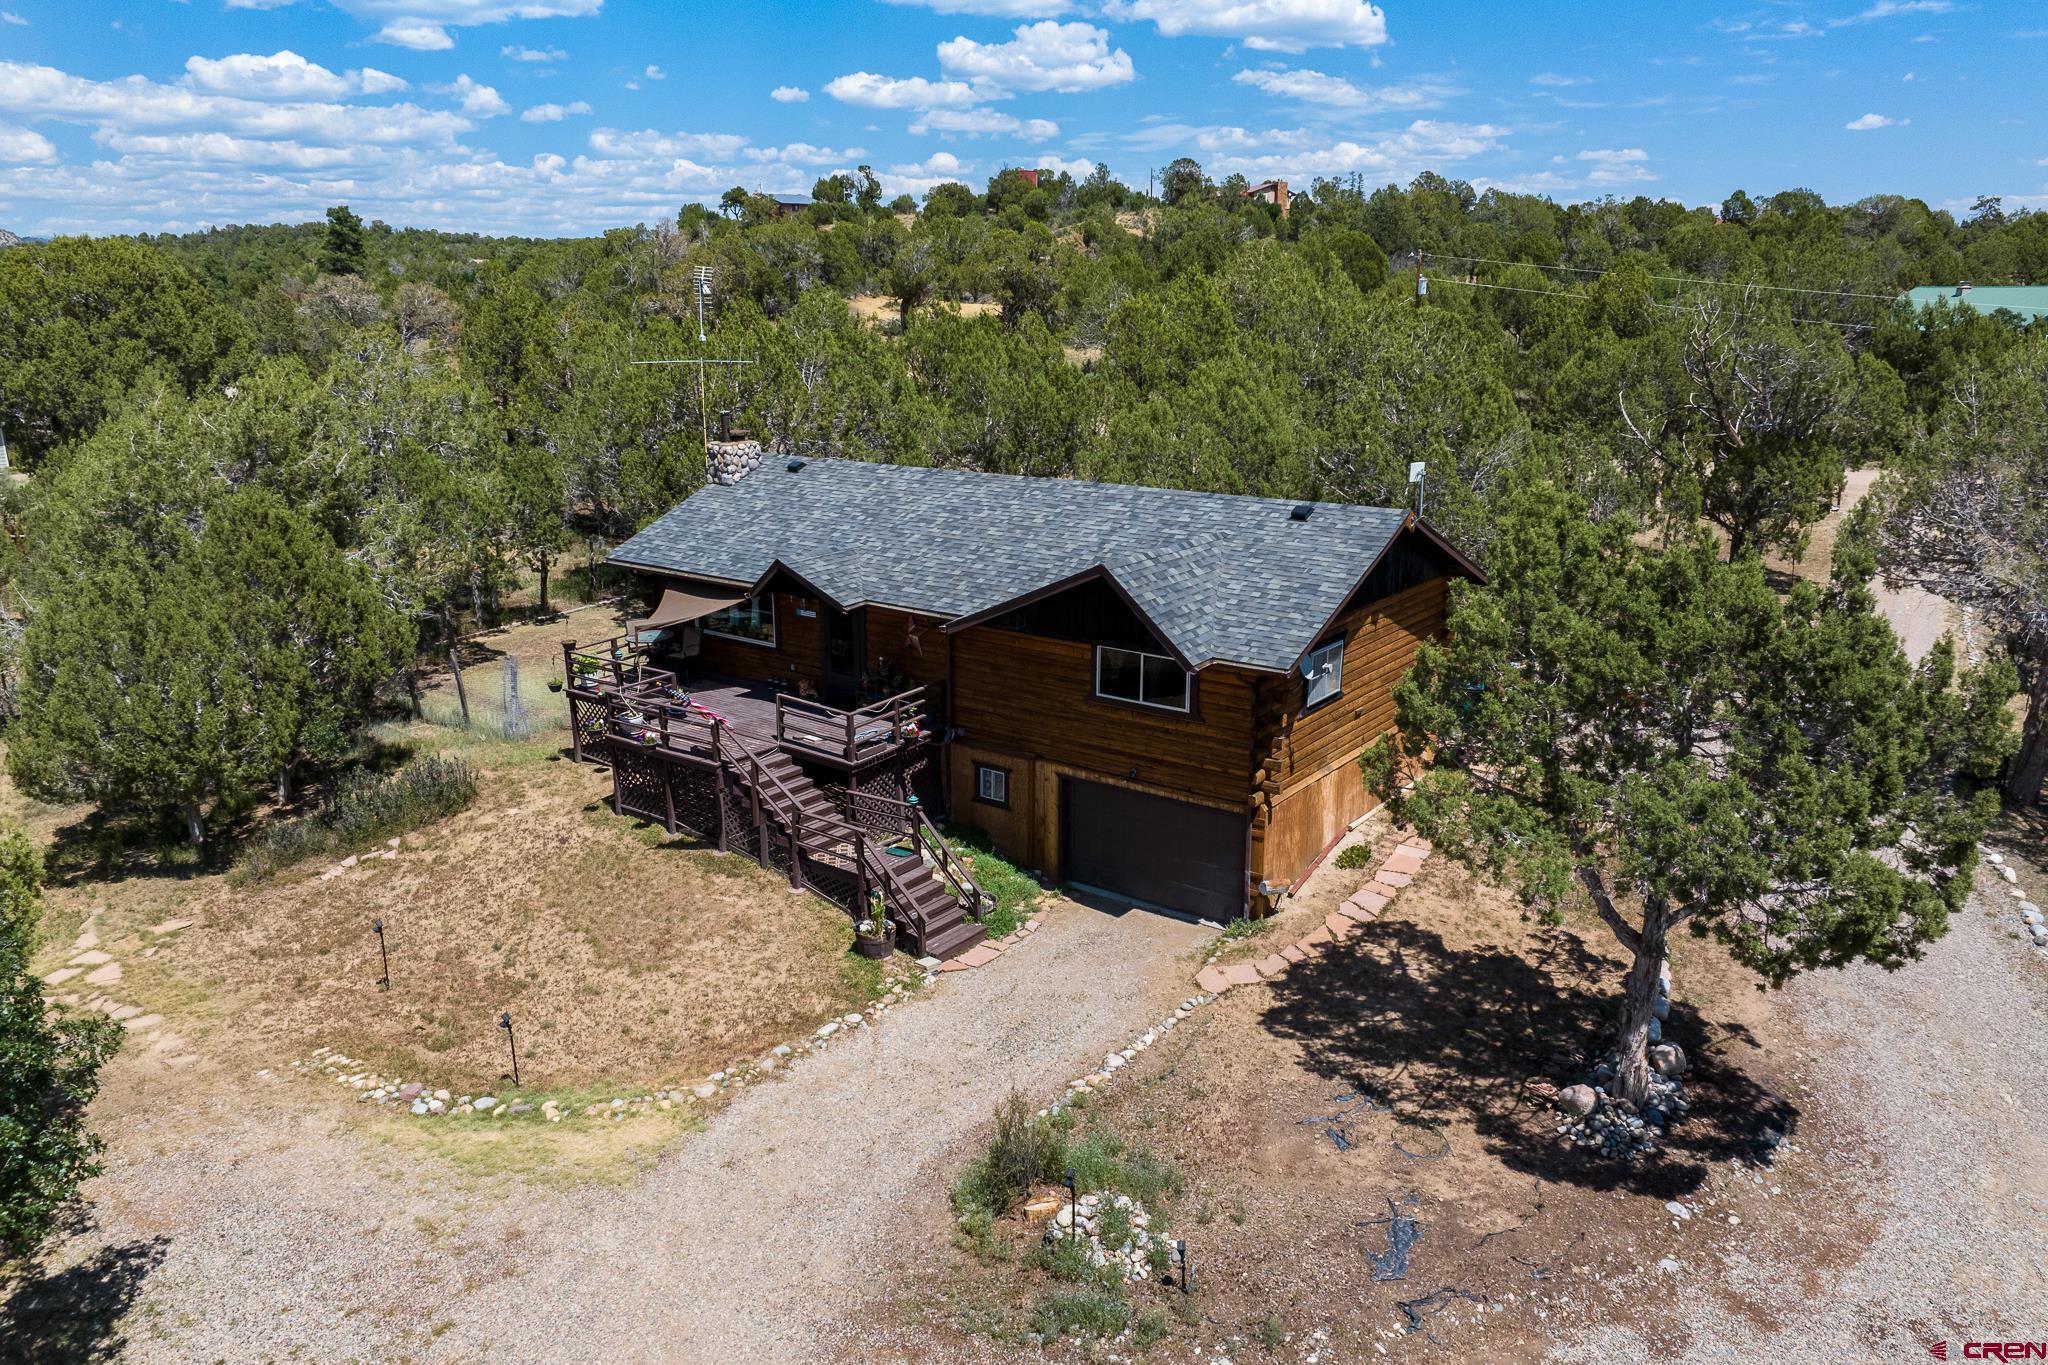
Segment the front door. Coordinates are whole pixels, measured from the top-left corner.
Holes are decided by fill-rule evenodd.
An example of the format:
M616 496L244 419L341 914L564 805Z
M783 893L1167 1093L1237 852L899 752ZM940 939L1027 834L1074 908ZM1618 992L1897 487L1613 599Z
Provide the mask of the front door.
M825 700L834 705L849 706L856 700L865 660L864 614L860 609L845 613L825 605L823 615L825 620L823 669L825 681Z

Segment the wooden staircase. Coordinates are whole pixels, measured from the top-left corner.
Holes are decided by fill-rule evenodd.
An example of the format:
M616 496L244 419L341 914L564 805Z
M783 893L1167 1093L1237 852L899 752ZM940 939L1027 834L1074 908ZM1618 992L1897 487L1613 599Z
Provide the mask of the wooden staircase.
M979 892L969 883L957 889L943 872L926 861L925 844L911 831L915 856L898 856L889 852L889 841L854 826L792 758L779 750L729 732L727 749L737 748L740 753L721 752L720 760L730 779L756 795L783 829L796 831L796 848L818 861L856 873L857 865L867 873L862 882L882 890L887 915L896 926L900 944L915 954L944 958L956 956L986 939L984 927L972 918ZM943 868L951 851L944 850L937 861ZM934 831L929 838L942 842Z

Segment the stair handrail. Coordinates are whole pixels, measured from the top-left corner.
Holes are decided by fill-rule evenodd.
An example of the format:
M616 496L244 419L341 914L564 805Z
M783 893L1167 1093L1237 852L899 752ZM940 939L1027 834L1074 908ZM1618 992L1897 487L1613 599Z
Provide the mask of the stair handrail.
M956 899L965 901L973 918L979 921L999 904L993 894L980 887L950 844L930 821L921 804L874 793L858 793L859 799L892 809L898 813L902 831L918 847L931 853L939 873ZM849 792L847 799L850 803L856 794Z

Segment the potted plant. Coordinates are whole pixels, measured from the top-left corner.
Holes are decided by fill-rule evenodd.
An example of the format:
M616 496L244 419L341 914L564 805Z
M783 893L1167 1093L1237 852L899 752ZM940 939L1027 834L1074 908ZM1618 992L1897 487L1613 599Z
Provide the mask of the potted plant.
M877 960L886 959L895 951L896 927L886 916L881 891L871 892L867 916L856 924L855 951L862 957Z
M553 670L547 680L547 689L553 693L561 693L566 683L559 670Z

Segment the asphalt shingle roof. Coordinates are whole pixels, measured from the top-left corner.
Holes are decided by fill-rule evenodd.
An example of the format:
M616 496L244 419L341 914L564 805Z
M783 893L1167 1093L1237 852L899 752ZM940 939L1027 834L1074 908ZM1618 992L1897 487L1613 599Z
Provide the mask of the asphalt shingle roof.
M791 473L787 457L773 457L733 486L707 486L617 548L610 562L633 568L754 584L778 561L844 607L879 604L959 618L980 613L1099 566L1110 574L1175 649L1196 668L1219 661L1276 671L1290 669L1405 523L1404 510L1318 502L1306 522L1290 519L1294 501L817 458Z

